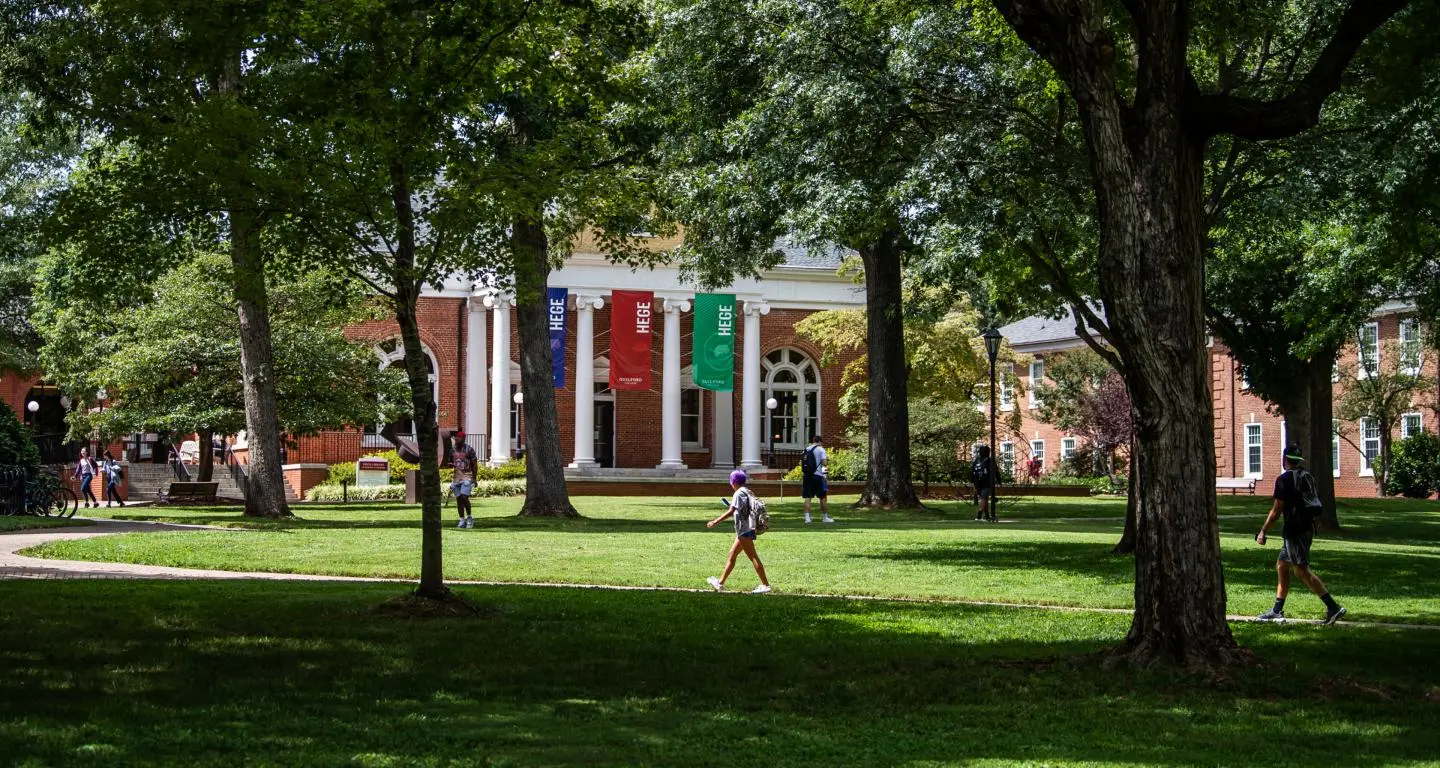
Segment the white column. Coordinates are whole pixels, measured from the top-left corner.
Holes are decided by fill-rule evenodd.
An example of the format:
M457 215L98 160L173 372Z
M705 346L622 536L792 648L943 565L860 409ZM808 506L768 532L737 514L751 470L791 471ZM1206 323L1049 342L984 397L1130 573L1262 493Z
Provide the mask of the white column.
M604 306L603 296L576 293L575 297L577 317L576 367L575 380L575 440L574 459L570 465L574 468L598 467L594 454L594 311Z
M465 383L465 415L464 430L467 434L467 440L486 434L488 409L488 389L486 356L487 310L484 304L485 294L477 293L470 297L468 303L468 314Z
M741 468L748 471L763 468L761 460L761 418L763 405L761 401L760 332L760 317L770 311L769 304L762 301L746 301L743 306L744 324L743 356L742 441Z
M491 447L489 464L494 467L504 464L510 457L510 308L514 302L512 297L501 294L492 294L485 297L484 304L494 310L493 324L490 438Z
M662 462L656 467L662 469L686 469L681 453L681 332L680 314L690 310L691 302L681 299L664 299L664 332L662 400Z
M733 392L712 392L713 405L713 440L712 449L713 467L729 469L735 466L733 431Z

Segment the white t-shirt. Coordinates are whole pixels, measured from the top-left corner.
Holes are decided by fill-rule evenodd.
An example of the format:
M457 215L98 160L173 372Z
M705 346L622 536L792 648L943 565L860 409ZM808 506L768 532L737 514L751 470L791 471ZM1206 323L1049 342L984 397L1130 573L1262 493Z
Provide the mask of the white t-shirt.
M826 476L828 455L823 446L817 444L811 449L814 453L816 462L816 475L822 477Z

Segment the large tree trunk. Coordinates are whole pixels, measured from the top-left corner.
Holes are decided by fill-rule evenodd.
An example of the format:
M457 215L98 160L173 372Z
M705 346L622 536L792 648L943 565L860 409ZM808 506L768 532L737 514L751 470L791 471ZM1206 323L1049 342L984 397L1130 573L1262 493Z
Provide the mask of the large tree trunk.
M291 515L287 502L280 453L280 435L265 273L259 241L259 230L247 212L230 210L232 276L239 321L248 448L247 455L248 471L244 515L260 517L287 517Z
M917 508L922 505L912 485L908 417L908 393L903 322L900 232L891 230L883 234L878 241L858 248L864 265L867 299L868 411L868 480L857 506L873 506L891 508Z
M228 204L233 292L238 314L248 446L247 459L249 475L246 485L244 515L260 517L290 517L280 457L280 438L264 259L260 237L261 227L250 200L237 193ZM217 91L223 99L239 97L241 52L237 49L225 58L217 83Z
M1214 484L1213 418L1203 310L1203 142L1190 137L1182 124L1179 106L1187 81L1184 13L1154 12L1138 32L1149 66L1142 84L1148 98L1133 107L1121 103L1110 65L1091 61L1074 71L1071 86L1080 107L1096 186L1101 238L1099 261L1100 292L1138 418L1132 464L1138 456L1142 464L1136 501L1135 606L1131 629L1114 656L1147 666L1160 663L1207 669L1228 666L1240 656L1227 622ZM1067 47L1078 56L1103 57L1115 55L1095 16L1068 31Z
M1334 442L1333 412L1334 408L1332 375L1336 350L1327 348L1316 353L1306 366L1309 413L1309 430L1307 438L1310 469L1316 480L1317 492L1324 505L1324 511L1320 523L1322 528L1329 530L1339 530L1339 524L1332 469ZM1296 436L1304 434L1296 430Z
M441 499L438 453L438 426L436 420L436 408L417 317L418 300L424 277L416 272L413 210L407 169L397 162L391 168L392 200L399 226L394 271L395 297L395 313L405 354L405 368L410 390L419 453L422 538L420 583L415 593L418 597L442 600L451 597L443 576L443 545L441 525Z
M519 516L574 517L579 515L568 497L552 376L552 352L549 339L547 289L549 268L547 239L538 214L531 217L518 217L513 224L511 237L516 269L516 307L526 448L526 497ZM590 386L590 382L575 382L575 386Z
M197 432L198 443L200 447L197 478L198 482L210 482L213 476L214 456L212 441L214 433L213 429L203 428Z

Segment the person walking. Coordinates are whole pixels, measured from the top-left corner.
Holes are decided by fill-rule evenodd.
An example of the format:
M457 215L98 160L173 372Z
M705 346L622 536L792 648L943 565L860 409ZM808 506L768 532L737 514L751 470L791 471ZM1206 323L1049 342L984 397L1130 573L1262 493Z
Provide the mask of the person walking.
M772 591L763 565L755 549L757 533L754 512L754 495L747 486L748 479L745 471L736 469L729 476L733 497L726 504L726 513L706 523L708 528L712 528L733 516L736 536L728 554L727 562L720 577L707 577L706 582L717 591L723 591L725 582L732 573L739 553L743 551L752 563L760 583L752 592L758 594L768 593Z
M79 482L82 496L85 500L84 506L89 509L92 505L99 508L100 503L91 489L91 483L96 475L97 467L95 462L90 456L87 448L81 448L73 473Z
M476 452L466 441L464 431L457 431L453 434L451 460L453 473L451 490L456 499L459 518L456 528L473 528L473 521L471 499L475 481L475 471L478 460Z
M105 484L105 494L107 501L107 507L112 506L118 501L120 507L125 506L125 502L120 493L119 487L123 477L123 468L115 459L111 451L105 450L101 467L101 471Z
M995 522L995 488L998 475L989 445L980 445L976 452L976 456L972 463L972 480L976 489L976 495L979 505L976 521L986 521Z
M1298 446L1290 443L1283 453L1284 472L1276 479L1272 506L1256 538L1257 544L1265 545L1267 532L1278 517L1283 515L1282 544L1276 560L1277 586L1275 602L1272 608L1256 617L1261 621L1284 621L1284 610L1292 570L1325 605L1324 625L1332 625L1346 614L1346 609L1335 601L1320 578L1309 568L1314 522L1320 507L1315 491L1315 480L1303 466L1304 458Z
M1038 484L1043 464L1043 460L1039 455L1030 457L1027 463L1027 484Z
M811 500L818 497L823 523L834 523L828 512L828 485L827 481L828 465L828 455L822 444L822 435L815 434L802 454L801 466L802 472L802 496L804 501L805 524L812 523L811 511Z

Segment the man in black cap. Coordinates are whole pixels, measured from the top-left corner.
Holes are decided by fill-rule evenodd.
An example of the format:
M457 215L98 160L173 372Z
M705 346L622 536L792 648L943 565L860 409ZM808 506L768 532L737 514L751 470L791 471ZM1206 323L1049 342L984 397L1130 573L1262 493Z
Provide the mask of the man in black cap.
M1266 533L1278 516L1283 515L1282 535L1283 541L1276 563L1278 578L1275 604L1271 609L1257 617L1261 621L1281 621L1285 618L1284 606L1288 593L1291 570L1324 602L1326 609L1324 624L1334 624L1347 611L1334 600L1319 577L1310 568L1310 554L1314 523L1321 508L1313 476L1303 468L1304 459L1298 446L1290 443L1283 453L1284 471L1276 480L1272 507L1255 541L1263 546L1266 542Z

